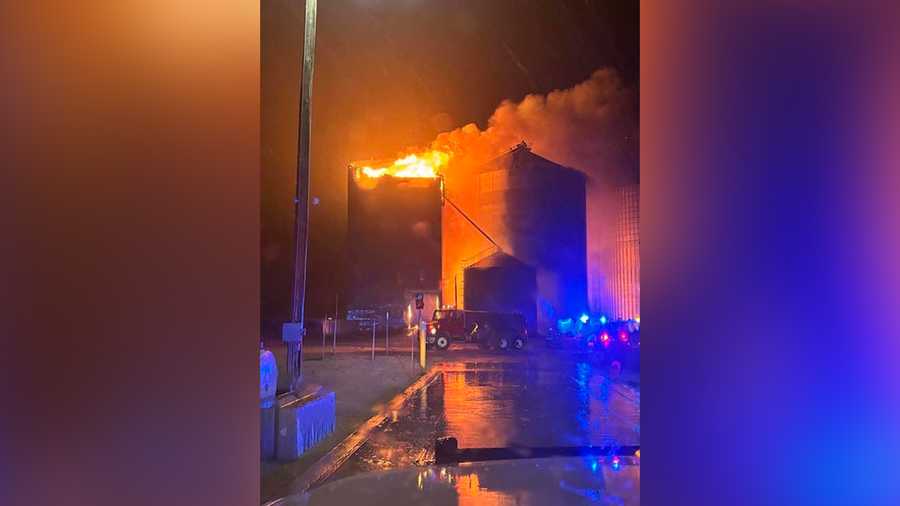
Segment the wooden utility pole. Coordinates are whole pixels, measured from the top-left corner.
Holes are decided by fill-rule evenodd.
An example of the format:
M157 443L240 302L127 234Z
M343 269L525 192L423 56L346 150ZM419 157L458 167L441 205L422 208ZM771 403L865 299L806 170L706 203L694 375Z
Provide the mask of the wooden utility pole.
M302 68L299 115L296 186L294 203L295 207L295 240L292 291L292 306L291 321L283 326L282 339L288 344L287 363L288 374L291 379L291 390L295 392L302 380L302 351L304 331L304 313L307 263L309 211L309 155L313 76L316 33L317 0L305 0L305 18L303 38Z

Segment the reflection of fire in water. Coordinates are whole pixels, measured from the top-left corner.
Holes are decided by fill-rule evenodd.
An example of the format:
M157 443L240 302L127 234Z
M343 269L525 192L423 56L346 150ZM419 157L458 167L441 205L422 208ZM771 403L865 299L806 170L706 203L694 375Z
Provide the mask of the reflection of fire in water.
M446 435L456 437L461 447L498 447L509 446L516 435L516 429L513 418L514 412L513 400L506 398L496 398L498 380L494 382L492 387L482 387L475 383L475 373L459 373L445 372L443 378L443 399L446 422Z
M477 473L459 475L455 484L455 488L458 495L458 506L470 506L511 505L517 503L516 498L508 494L497 491L492 491L481 487Z

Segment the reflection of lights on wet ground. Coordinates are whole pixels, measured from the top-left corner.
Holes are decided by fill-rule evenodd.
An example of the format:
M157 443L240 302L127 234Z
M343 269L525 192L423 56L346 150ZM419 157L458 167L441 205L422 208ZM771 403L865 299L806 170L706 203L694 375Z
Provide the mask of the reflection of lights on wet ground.
M595 457L591 456L584 456L584 465L589 468L592 473L596 473L605 466L612 471L618 471L628 466L640 466L639 451L632 455L622 456L615 455L599 456Z
M410 432L406 419L424 422L430 427L435 417L444 419L446 433L460 437L460 447L512 446L511 440L517 438L528 446L590 446L594 448L617 448L621 445L639 444L639 390L627 383L612 381L605 375L605 368L581 356L566 364L565 370L538 367L532 376L521 374L511 365L460 363L461 368L445 372L426 391L428 406L422 418L418 409L426 407L421 392L400 409L388 408L390 421L396 410L397 424L385 425L364 452L353 457L359 468L373 471L428 463L433 455L428 448L421 448L421 433ZM485 497L497 494L490 470L479 474L481 491L476 497L471 491L471 479L462 476L475 470L462 465L458 468L436 465L421 474L422 488L442 490L456 496L456 486L466 489L465 503L481 506L499 504L487 501ZM620 458L617 469L613 469L613 453L586 455L575 464L579 475L596 479L613 477L619 482L639 476L639 454L633 450ZM550 413L536 409L534 399L545 399L553 397ZM420 480L409 475L408 490L416 491ZM399 411L404 412L404 421L399 421ZM557 416L564 412L570 413L568 417ZM551 476L550 483L557 483Z
M608 501L616 499L606 495L602 489L585 488L585 487L568 483L565 481L559 481L559 488L587 500L587 502L598 503L604 500L604 504L621 504L619 503L611 503Z
M443 373L443 407L447 433L452 435L458 439L460 446L481 447L505 446L509 444L509 438L516 433L516 424L522 421L517 415L515 400L509 391L502 388L504 380L503 371L452 372Z
M584 388L587 386L589 377L593 376L590 364L583 362L579 362L576 366L576 383L579 387Z
M460 495L477 495L480 490L480 486L478 474L473 473L460 476L456 487L457 491Z
M498 506L520 504L516 497L508 493L490 489L490 487L483 486L479 473L475 472L471 472L464 474L451 474L448 478L448 482L454 485L457 495L457 506Z

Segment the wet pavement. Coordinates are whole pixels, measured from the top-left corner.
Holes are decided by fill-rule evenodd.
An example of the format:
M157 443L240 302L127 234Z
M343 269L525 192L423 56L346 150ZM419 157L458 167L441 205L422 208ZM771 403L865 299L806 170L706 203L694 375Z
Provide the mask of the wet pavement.
M367 441L329 478L329 482L359 473L417 465L431 460L435 438L446 436L456 437L461 448L484 447L513 447L640 445L640 392L637 375L626 371L621 377L610 379L607 367L595 361L588 355L538 349L526 353L495 355L463 350L447 353L439 366L442 370L433 381L408 399L401 409L393 412L371 435Z

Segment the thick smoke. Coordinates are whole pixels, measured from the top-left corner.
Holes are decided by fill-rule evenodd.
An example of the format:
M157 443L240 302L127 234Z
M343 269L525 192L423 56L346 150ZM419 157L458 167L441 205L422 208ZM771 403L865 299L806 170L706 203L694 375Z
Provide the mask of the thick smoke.
M536 154L583 172L587 175L588 253L589 290L593 308L599 310L602 287L608 282L611 271L618 203L615 192L617 186L638 182L638 138L637 103L635 91L625 87L616 72L610 69L601 69L594 72L589 79L570 88L551 92L546 95L529 95L519 102L503 101L490 118L485 131L472 124L438 135L431 148L454 153L445 172L449 196L455 188L463 188L477 167L487 161L502 154L524 140Z
M519 102L503 101L490 118L487 129L481 131L474 123L439 135L431 147L452 152L454 157L448 178L455 176L454 171L464 171L501 154L524 140L533 148L534 152L561 164L583 171L594 181L607 184L619 184L637 180L637 110L635 93L624 86L616 71L609 69L599 69L589 79L565 90L556 90L546 95L530 94Z

